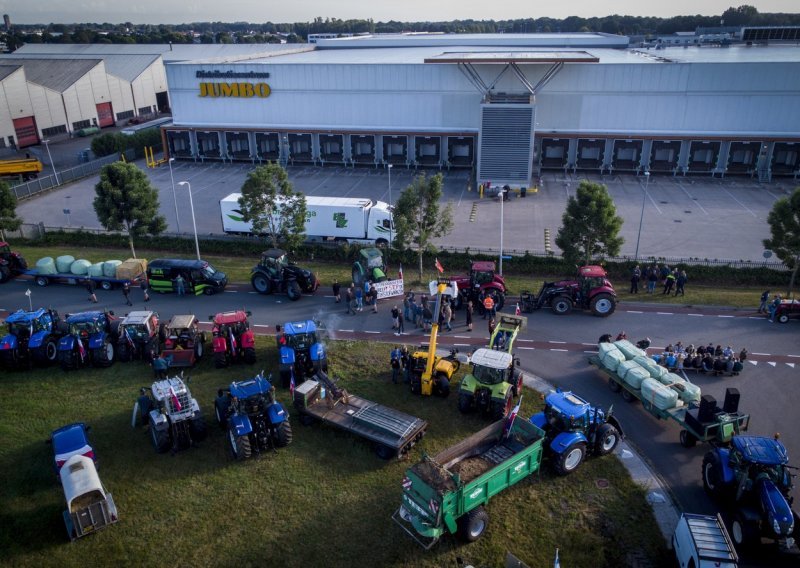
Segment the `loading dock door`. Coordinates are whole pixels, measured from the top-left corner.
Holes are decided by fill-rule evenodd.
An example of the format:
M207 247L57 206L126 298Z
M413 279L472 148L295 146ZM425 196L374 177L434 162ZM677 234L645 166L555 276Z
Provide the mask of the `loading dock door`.
M729 152L727 169L728 173L747 173L751 171L756 167L756 163L761 147L761 142L732 142L730 146Z
M12 120L17 140L17 144L19 148L39 144L39 139L36 126L35 117L31 116Z
M279 137L278 133L256 133L256 152L259 158L265 160L278 161L280 156L279 141Z
M542 168L547 169L553 168L560 169L566 167L568 158L569 139L561 139L543 138L542 143L541 160L540 164Z
M793 143L777 142L774 147L772 165L772 173L780 175L793 174L800 166L800 146Z
M677 166L681 146L681 142L677 141L653 141L651 153L650 167L650 171L661 172L668 172L672 173Z
M688 165L690 172L705 172L715 170L719 155L720 146L720 142L714 141L692 141L690 149L690 157Z
M447 143L448 145L448 160L453 167L472 167L474 159L474 139L466 137L448 137Z
M578 144L576 166L579 169L591 169L600 168L603 160L603 152L605 145L605 140L589 139L579 139Z
M101 128L110 126L114 126L115 124L112 106L113 105L109 102L105 103L101 103L96 105L96 109L98 117L98 123Z
M617 171L634 171L639 168L643 143L643 140L615 140L613 152L614 158L612 164L613 169Z

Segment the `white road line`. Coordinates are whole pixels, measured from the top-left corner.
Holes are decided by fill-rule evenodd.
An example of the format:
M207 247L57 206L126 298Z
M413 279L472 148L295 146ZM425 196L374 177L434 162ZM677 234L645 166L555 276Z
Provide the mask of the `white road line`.
M528 339L519 339L515 340L519 343L520 342L533 342L536 340ZM799 355L798 357L800 357Z
M685 188L679 181L677 184L681 190L685 193L690 200L692 200L693 205L697 205L704 213L704 214L708 216L709 214L702 206L699 201L692 197Z
M643 313L643 311L627 310L626 312L628 313L641 314Z
M674 315L674 313L668 312L656 312L657 315Z
M593 346L597 344L593 343L582 343L582 345L587 346Z
M548 341L548 343L555 344L565 344L568 342L564 341Z
M266 328L270 327L269 325L261 324L253 324L254 327L261 327Z
M721 188L726 193L737 203L744 209L748 212L755 218L757 218L756 214L737 199L728 191L722 186L720 186L720 190Z
M364 333L373 334L378 334L382 332L377 331L364 331Z
M250 294L258 294L258 292L254 291L250 291L246 293Z
M757 361L749 360L748 361L748 362L755 366L759 363Z
M238 291L234 290L225 290L225 293L238 293Z
M704 317L704 314L697 314L691 313L686 315L696 317Z
M768 364L774 367L776 366L776 363L774 362L770 362L772 361L768 362Z
M753 352L752 355L769 356L771 356L771 354L767 353L763 353Z
M736 316L730 315L717 315L717 317L722 318L733 318Z
M800 358L800 355L799 355L790 354L786 356L790 357L795 358Z
M598 351L592 350L584 350L583 352L585 353L594 354L598 353Z
M450 336L454 338L466 339L470 338L473 336L456 335Z
M341 332L353 333L355 331L351 329L339 329L336 331Z
M566 349L561 349L551 348L550 351L565 352L569 351Z
M523 347L521 346L517 348L523 350L533 350L536 348L532 347Z
M759 320L765 319L763 317L749 316L748 319L752 319Z
M785 364L791 367L791 368L795 368L795 364L793 363L787 363Z
M458 346L470 346L470 344L462 343L454 343L451 345Z

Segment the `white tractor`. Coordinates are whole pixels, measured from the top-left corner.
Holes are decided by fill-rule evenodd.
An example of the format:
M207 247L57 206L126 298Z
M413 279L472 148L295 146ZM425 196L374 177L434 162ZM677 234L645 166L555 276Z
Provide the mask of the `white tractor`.
M188 448L207 437L207 427L195 398L191 394L182 375L154 382L151 387L143 387L133 409L132 426L148 424L152 443L158 454L171 449L173 453L179 450Z

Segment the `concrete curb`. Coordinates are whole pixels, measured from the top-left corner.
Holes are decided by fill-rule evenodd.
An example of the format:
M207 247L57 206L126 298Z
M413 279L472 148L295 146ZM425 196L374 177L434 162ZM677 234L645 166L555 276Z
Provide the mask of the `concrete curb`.
M634 481L646 491L646 499L651 507L660 530L668 546L671 544L671 539L680 517L680 512L674 502L665 484L653 471L630 444L622 440L613 454L619 459L626 468ZM555 387L540 377L524 370L524 385L543 394L554 391Z

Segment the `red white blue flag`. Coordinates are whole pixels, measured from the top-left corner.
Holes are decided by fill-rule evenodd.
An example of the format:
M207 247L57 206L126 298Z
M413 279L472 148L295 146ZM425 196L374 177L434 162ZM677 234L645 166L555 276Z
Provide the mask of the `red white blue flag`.
M398 275L398 279L403 280L403 271L402 264L399 265Z
M82 363L84 360L85 362L86 352L85 348L79 336L76 336L76 339L78 347L79 355Z
M232 356L235 357L238 348L236 340L232 329L230 327L229 330L229 335L230 339Z
M131 348L133 348L134 344L133 340L130 335L128 328L124 328L124 333L127 341Z
M174 407L176 412L180 412L182 410L182 406L172 386L170 386L169 391L170 396Z
M293 397L296 386L295 378L294 373L292 368L290 371L291 375L290 376L290 381L289 388L291 396Z
M406 476L405 476L402 481L402 485L404 490L410 490L412 486L412 482L410 478Z
M511 411L507 418L503 433L504 438L508 438L510 436L514 421L520 409L522 399L521 395L516 405Z

